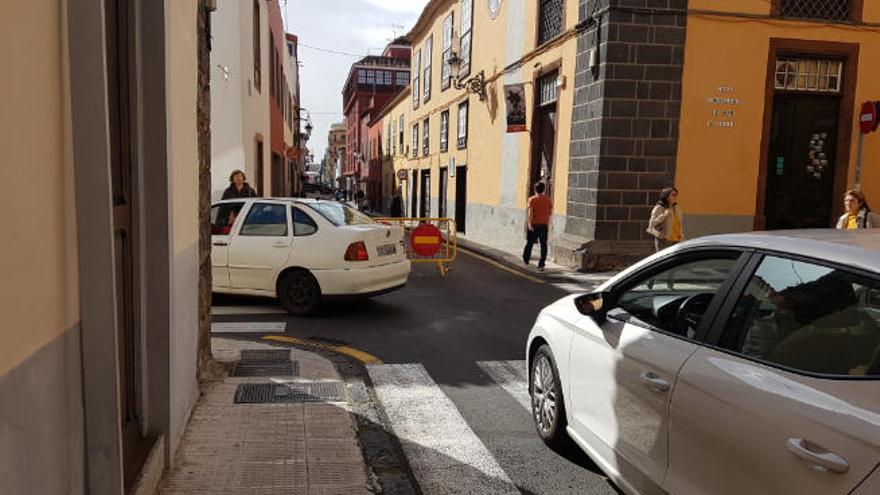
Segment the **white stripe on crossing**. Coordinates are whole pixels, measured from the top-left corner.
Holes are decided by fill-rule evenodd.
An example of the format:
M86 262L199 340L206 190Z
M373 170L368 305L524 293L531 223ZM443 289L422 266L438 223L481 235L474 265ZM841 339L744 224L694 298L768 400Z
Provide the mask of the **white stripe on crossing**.
M403 364L399 365L373 365L367 367L377 395L386 413L390 426L400 442L422 491L426 495L451 494L519 494L520 492L482 442L468 425L454 404L433 380L421 364Z
M286 314L287 312L282 308L275 306L213 306L211 312L212 315L225 315L248 314Z
M273 333L284 332L286 329L286 322L214 322L212 325L212 333Z
M484 361L475 363L480 367L482 371L506 391L527 410L531 411L531 406L528 385L528 378L525 360L516 360L512 361Z

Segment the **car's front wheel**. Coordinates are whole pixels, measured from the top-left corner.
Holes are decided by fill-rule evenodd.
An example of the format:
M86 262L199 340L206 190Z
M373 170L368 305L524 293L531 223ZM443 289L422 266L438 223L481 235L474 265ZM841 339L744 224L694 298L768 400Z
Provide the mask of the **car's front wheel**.
M530 390L533 418L537 431L545 443L553 447L560 447L564 439L566 419L565 414L565 409L558 372L550 347L545 344L537 350L531 362L530 377Z
M305 315L312 314L319 308L321 301L321 292L319 284L311 274L304 270L298 270L284 274L278 284L278 298L285 310L296 315Z

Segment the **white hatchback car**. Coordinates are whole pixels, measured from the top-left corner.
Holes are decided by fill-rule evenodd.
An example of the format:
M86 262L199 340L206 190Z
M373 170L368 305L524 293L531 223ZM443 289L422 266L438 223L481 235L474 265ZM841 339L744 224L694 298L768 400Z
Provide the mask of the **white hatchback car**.
M557 445L566 434L629 494L880 494L880 232L823 230L714 236L685 242L635 264L590 294L565 298L542 310L528 339L527 353L532 411L538 433L549 445Z
M294 314L307 314L315 311L323 299L343 296L368 297L386 293L403 287L407 282L411 266L404 252L403 228L379 223L352 208L338 202L304 199L252 198L224 200L213 204L211 213L212 243L213 292L277 297L285 309Z

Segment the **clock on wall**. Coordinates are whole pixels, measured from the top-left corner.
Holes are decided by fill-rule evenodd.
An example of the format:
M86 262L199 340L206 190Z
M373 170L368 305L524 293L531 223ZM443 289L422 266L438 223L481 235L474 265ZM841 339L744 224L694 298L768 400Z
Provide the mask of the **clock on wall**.
M488 10L490 18L493 19L497 18L500 12L502 4L502 0L487 0L488 6Z

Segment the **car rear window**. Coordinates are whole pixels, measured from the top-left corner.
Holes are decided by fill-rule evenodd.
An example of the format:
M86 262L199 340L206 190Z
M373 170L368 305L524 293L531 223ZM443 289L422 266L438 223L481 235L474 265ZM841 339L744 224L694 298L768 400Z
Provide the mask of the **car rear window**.
M321 202L307 205L335 226L360 225L377 223L372 218L348 206L339 203L327 202Z

